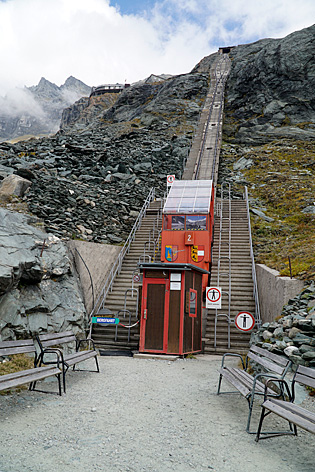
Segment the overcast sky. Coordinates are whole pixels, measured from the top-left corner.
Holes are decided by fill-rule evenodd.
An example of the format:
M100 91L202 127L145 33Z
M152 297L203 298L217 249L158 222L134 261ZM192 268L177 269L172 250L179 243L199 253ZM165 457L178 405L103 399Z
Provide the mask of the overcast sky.
M315 17L315 0L121 0L0 0L0 95L5 95L10 88L36 85L42 76L58 85L64 83L67 77L72 75L91 86L105 83L132 82L145 78L151 74L175 74L189 72L200 59L217 50L219 46L243 44L267 37L278 38L313 24Z

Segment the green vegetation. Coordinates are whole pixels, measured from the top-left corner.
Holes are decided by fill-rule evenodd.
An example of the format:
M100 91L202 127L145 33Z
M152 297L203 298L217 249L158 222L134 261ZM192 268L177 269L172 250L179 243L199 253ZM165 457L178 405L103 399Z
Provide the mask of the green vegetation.
M251 152L246 153L245 157L252 159L254 164L248 169L241 171L248 187L250 202L250 207L262 210L266 216L274 220L266 221L259 216L251 215L254 251L257 263L262 263L279 271L281 275L290 276L289 257L291 261L291 272L294 277L310 280L315 278L315 214L303 213L303 209L314 204L315 198L315 149L311 142L288 140L277 141L261 146L251 148ZM243 185L236 185L237 191L242 192ZM234 157L235 162L242 156L238 155Z
M10 356L10 361L0 363L0 376L21 371L30 369L34 367L34 361L31 357L24 354L18 354ZM11 390L5 390L0 393L2 395L6 394ZM27 388L26 385L18 388L19 390Z

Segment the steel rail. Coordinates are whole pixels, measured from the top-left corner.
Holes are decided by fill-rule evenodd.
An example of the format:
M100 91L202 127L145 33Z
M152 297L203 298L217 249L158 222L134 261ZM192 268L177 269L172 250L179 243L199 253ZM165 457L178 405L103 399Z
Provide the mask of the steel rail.
M245 188L245 198L247 211L248 225L249 233L250 253L252 264L252 269L253 289L253 293L255 304L255 318L256 324L258 328L261 326L261 319L259 302L259 298L257 280L256 272L254 255L252 241L251 230L250 213L249 209L248 190L246 185Z

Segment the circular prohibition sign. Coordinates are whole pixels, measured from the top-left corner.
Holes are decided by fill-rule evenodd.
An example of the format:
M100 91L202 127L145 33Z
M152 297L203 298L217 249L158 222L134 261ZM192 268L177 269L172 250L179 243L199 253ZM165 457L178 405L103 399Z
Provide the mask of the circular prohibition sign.
M167 182L168 184L172 184L175 180L175 175L168 175L167 178Z
M245 332L247 331L251 331L254 327L255 323L255 319L254 317L251 313L247 312L240 312L235 318L234 322L236 327L240 330Z
M210 287L207 291L206 295L208 300L213 303L215 303L219 301L221 297L221 293L219 289L215 287ZM211 293L211 298L210 296Z

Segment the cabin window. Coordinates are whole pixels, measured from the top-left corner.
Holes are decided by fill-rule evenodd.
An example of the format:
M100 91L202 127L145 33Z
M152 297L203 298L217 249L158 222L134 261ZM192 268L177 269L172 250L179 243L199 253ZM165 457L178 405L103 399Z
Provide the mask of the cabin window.
M186 218L186 230L205 230L207 229L206 220L207 220L206 215L187 215Z
M185 216L181 215L175 215L173 216L172 217L172 230L184 230L185 228Z

